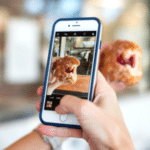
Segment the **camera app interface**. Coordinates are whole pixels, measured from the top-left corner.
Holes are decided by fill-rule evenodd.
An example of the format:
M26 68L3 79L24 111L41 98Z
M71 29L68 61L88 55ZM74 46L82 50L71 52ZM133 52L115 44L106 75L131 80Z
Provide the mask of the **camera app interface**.
M52 59L51 64L50 72L49 81L47 89L47 94L45 104L45 110L55 110L55 108L59 103L60 99L65 95L72 95L86 99L88 98L88 93L89 91L92 66L93 58L94 54L94 50L96 35L96 31L89 31L83 32L85 31L81 32L56 32L53 47Z

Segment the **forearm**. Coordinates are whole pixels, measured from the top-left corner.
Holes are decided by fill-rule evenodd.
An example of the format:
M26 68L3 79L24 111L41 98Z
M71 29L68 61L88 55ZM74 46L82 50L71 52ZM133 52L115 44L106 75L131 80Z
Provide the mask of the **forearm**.
M51 150L51 146L45 142L41 136L35 131L32 131L31 133L25 136L19 140L17 141L13 144L4 150L15 150L19 149L24 150L36 150L34 149L39 150Z

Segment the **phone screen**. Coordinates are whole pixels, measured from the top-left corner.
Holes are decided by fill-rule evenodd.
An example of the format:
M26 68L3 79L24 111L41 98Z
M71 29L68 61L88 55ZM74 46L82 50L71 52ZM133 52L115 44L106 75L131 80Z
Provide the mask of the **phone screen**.
M61 98L65 95L73 95L84 99L88 99L88 94L90 85L90 81L92 72L92 65L94 53L96 36L96 31L75 31L73 32L55 32L55 36L54 40L52 56L52 61L50 69L50 73L49 82L47 90L46 99L44 109L47 110L55 110L55 108L59 103ZM55 87L56 84L56 88L51 93L49 89L53 86ZM63 82L65 77L65 80L68 82Z

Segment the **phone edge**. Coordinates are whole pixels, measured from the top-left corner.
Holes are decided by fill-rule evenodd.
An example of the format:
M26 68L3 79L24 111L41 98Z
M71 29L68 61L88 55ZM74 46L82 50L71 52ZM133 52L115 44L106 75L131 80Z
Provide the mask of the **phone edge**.
M97 55L99 54L99 44L101 40L100 37L101 39L101 34L102 26L101 22L98 18L94 17L82 17L80 18L61 18L55 21L52 28L52 32L51 37L48 56L47 61L48 61L46 69L45 77L44 81L44 85L42 97L40 111L39 118L41 122L45 125L50 125L58 127L64 127L77 129L81 129L81 126L79 125L71 125L65 124L53 123L49 123L45 122L42 118L42 111L43 113L42 109L43 107L46 94L47 88L46 88L48 83L49 69L51 62L50 57L52 49L52 43L54 36L54 31L56 24L60 21L77 20L96 20L98 23L98 34L96 44L96 46L95 51L96 49L95 56L93 57L97 59L96 60L94 58L94 63L95 64L97 63L97 60L99 57L95 57ZM93 89L93 90L90 90L89 100L92 101L93 95L95 83L94 77L95 79L96 77L96 73L98 66L97 67L98 63L96 66L94 65L93 71L92 76L92 82L91 80L92 85L91 89Z

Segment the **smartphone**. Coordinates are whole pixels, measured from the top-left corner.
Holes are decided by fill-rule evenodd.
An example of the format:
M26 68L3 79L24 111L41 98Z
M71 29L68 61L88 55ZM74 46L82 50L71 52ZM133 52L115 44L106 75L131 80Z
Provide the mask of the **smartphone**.
M94 18L76 18L58 19L53 25L48 58L44 86L42 99L40 111L40 119L42 123L46 125L50 125L60 127L65 127L78 129L81 128L74 114L70 114L60 115L55 112L55 109L64 95L71 95L82 98L84 100L88 100L92 101L96 76L98 65L99 57L99 53L101 46L101 35L102 27L101 23L99 19L92 17Z

